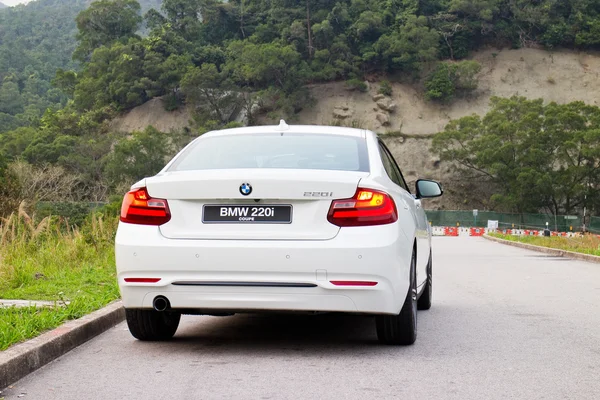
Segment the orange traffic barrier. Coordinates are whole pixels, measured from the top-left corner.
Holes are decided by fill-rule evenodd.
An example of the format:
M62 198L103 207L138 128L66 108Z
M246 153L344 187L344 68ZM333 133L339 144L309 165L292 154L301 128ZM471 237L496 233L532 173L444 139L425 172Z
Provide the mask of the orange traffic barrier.
M471 237L472 236L483 236L485 232L485 229L481 228L471 228L469 233Z
M445 227L445 228L444 232L445 236L459 236L459 233L457 228L455 227Z
M508 235L512 235L512 229L503 229L502 232L503 234Z

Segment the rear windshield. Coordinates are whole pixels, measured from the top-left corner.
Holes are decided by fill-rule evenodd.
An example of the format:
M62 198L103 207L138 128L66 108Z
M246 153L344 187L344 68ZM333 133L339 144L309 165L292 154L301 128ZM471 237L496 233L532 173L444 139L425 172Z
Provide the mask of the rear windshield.
M307 169L330 170L361 171L368 172L368 161L365 138L338 135L287 133L266 133L264 134L243 134L216 136L203 138L195 142L182 153L170 167L168 171L179 171L221 169L273 168L286 169Z

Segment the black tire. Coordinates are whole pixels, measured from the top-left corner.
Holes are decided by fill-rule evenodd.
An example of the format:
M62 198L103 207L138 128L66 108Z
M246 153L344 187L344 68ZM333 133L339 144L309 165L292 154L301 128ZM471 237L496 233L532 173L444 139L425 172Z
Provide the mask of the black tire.
M416 280L416 255L413 253L411 264L409 289L402 309L398 315L380 315L376 317L376 326L378 339L382 344L399 345L410 345L415 342L417 335L417 303Z
M176 331L182 314L168 311L160 312L154 310L138 309L126 309L126 321L131 334L138 340L147 341L164 341L172 338Z
M427 279L421 295L418 300L417 304L418 310L430 310L432 303L432 256L430 251L430 253L426 271L427 275Z

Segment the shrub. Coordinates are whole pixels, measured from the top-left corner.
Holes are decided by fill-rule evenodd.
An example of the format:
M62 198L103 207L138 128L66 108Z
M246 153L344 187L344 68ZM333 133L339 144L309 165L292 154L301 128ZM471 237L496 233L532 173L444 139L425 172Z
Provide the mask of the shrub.
M0 153L0 217L8 215L16 210L20 201L20 183L17 176L8 168L5 160Z
M481 65L475 61L462 61L457 63L447 62L439 63L435 69L429 76L425 82L426 96L428 100L448 101L452 99L457 92L466 93L471 92L477 88L478 84L476 76L481 70Z
M449 63L440 63L433 72L427 79L425 83L426 93L426 98L429 100L437 100L446 101L452 98L455 92L454 75Z
M389 81L385 80L383 80L380 82L380 86L378 92L379 93L387 96L391 96L393 91L392 87Z
M163 97L163 104L165 111L173 111L178 109L181 104L181 102L177 95L174 93L170 93Z
M38 201L76 201L81 199L85 194L81 192L82 177L78 175L69 172L60 166L48 164L39 166L30 164L25 161L14 161L7 167L17 179L21 186L19 192L15 192L15 196L32 204Z
M92 204L84 202L41 202L36 205L36 219L42 219L48 216L59 216L68 221L69 225L74 226L82 226L90 213L92 206Z
M477 61L465 60L455 64L455 85L457 90L464 91L472 91L476 89L478 85L478 82L476 76L481 70L481 65Z
M281 118L290 119L294 118L297 113L303 109L312 105L315 102L307 88L302 87L297 90L289 94L275 88L270 88L259 93L257 99L257 103L260 108L261 112L267 113L268 118L273 119L278 121Z
M366 92L368 90L367 86L364 81L361 80L357 78L353 78L346 81L346 85L348 89L353 90L358 90L362 92Z

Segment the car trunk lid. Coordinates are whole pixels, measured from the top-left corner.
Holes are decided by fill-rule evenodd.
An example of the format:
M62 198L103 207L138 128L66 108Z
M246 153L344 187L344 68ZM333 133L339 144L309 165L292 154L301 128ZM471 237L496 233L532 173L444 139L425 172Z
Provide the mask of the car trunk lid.
M311 240L327 240L336 236L340 228L327 222L327 213L333 199L348 198L354 195L361 179L369 175L367 172L310 170L272 169L231 169L170 172L145 180L150 197L167 199L172 219L159 228L164 237L175 239ZM291 206L290 217L278 215L279 221L264 213L286 213L287 206ZM242 195L240 188L243 184L249 184L253 190L247 195ZM240 220L253 214L264 214L259 218Z

